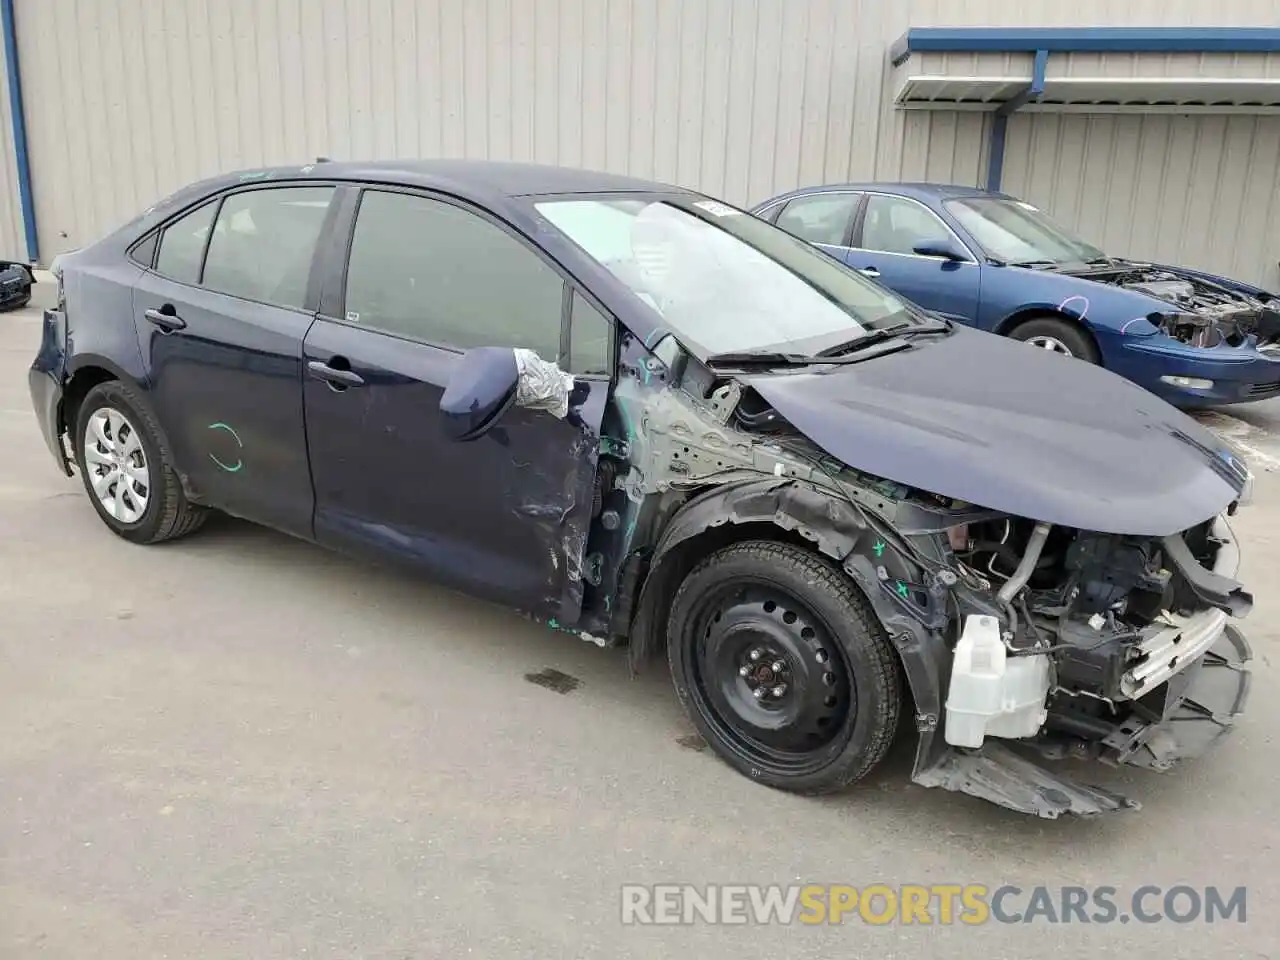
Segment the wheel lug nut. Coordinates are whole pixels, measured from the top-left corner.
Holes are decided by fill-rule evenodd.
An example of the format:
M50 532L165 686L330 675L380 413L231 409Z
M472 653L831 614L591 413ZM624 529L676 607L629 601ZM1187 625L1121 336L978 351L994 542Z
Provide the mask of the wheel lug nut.
M771 670L775 673L781 673L784 669L785 665L781 660L773 662Z
M762 699L765 694L765 691L763 687L757 687L753 692L753 697L757 699Z
M750 673L750 667L744 664L739 670L739 675L745 677Z
M785 685L780 684L773 687L772 692L773 696L780 697L784 695L785 691Z
M762 651L759 649L754 649L750 652L749 656L752 661L758 661L762 656Z

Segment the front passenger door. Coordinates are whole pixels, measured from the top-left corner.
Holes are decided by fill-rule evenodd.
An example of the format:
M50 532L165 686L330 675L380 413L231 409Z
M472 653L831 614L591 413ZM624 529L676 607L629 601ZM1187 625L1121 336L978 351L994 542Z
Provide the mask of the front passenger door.
M884 194L868 194L855 234L854 245L846 260L849 265L922 307L965 324L976 324L979 304L981 267L971 257L964 262L917 254L913 248L924 240L949 239L961 252L968 253L955 235L933 211L915 199Z
M338 548L401 559L462 590L572 625L581 605L583 554L593 501L597 441L613 368L612 323L520 235L482 212L441 196L371 188L364 191L354 218L344 284L326 290L321 314L306 340L304 394L309 452L316 497L315 538ZM577 375L568 418L512 406L492 430L472 442L452 441L442 430L438 402L465 349L484 346L528 348Z

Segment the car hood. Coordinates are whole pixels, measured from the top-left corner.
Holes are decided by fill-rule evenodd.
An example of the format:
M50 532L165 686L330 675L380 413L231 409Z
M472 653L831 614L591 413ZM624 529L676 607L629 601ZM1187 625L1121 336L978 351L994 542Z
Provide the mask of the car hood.
M1184 530L1222 511L1241 494L1245 469L1217 437L1159 398L1101 368L979 331L957 328L948 336L918 340L908 349L853 364L740 377L819 448L853 468L918 489L1038 521L1107 533L1161 537Z

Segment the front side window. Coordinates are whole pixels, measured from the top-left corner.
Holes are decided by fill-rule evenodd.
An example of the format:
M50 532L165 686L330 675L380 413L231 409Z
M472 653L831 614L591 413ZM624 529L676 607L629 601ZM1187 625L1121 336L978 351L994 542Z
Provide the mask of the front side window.
M350 323L458 350L484 346L520 347L535 350L544 360L556 361L559 356L564 284L558 273L522 242L495 224L455 204L416 195L371 190L364 192L356 220L346 281L345 316Z
M577 374L607 376L612 373L612 323L576 290L573 295L570 331L570 349L566 367L569 372Z
M1083 240L1030 204L1020 201L997 197L971 197L946 201L947 208L992 259L1016 265L1052 264L1089 261L1106 257L1103 251Z
M322 229L333 187L295 187L252 190L227 196L222 205L210 243L201 283L207 288L238 297L286 307L303 308L314 251Z
M199 278L201 264L211 225L218 205L216 200L207 203L175 221L165 228L161 237L155 264L156 271L166 277L185 283L196 284Z
M909 255L914 255L915 247L923 241L951 238L949 232L939 217L917 202L899 197L872 194L868 199L864 221L861 247L868 250Z
M689 198L639 198L620 195L603 199L559 199L536 202L536 211L592 258L608 269L670 325L689 348L707 354L770 349L819 349L842 342L883 323L913 320L910 308L887 290L869 282L821 250L762 220L712 201Z
M857 194L844 193L840 194L820 194L798 197L788 202L775 221L778 227L810 243L841 246L846 245L846 234L859 198Z

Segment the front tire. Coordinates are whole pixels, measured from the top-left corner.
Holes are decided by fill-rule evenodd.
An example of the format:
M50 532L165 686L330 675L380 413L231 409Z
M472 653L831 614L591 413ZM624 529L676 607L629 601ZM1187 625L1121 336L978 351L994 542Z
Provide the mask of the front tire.
M1018 325L1009 335L1012 339L1024 342L1034 347L1096 364L1101 362L1098 350L1089 334L1078 325L1055 317L1036 317Z
M101 520L117 535L134 543L151 544L189 534L203 524L207 511L188 502L157 425L143 401L132 388L118 381L107 381L92 388L79 406L76 425L76 459L87 494Z
M753 541L728 546L705 559L686 578L675 596L668 622L668 656L677 693L700 734L725 761L745 775L773 787L809 794L836 792L865 776L884 758L896 731L902 698L899 666L886 632L863 594L840 569L812 551L775 541Z

